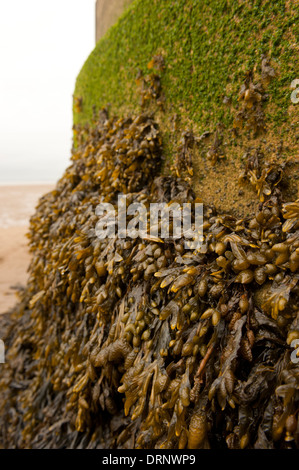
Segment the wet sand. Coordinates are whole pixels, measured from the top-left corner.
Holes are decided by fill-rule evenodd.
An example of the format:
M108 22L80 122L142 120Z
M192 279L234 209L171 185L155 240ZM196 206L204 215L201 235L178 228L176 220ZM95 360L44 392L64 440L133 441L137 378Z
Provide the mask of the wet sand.
M28 231L30 217L34 212L36 204L41 196L54 188L54 185L37 184L37 185L0 186L0 314L4 313L14 306L17 300L16 295L16 286L25 285L28 277L27 269L30 262L30 256L28 246L28 238L25 236Z

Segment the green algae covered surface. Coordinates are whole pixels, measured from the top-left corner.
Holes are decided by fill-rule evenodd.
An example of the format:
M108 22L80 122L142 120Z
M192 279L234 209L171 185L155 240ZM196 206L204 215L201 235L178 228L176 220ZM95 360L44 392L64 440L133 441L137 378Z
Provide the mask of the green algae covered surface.
M182 115L203 129L220 121L227 125L232 123L232 115L229 108L222 103L225 96L231 99L232 105L236 105L238 92L245 73L259 61L262 54L270 56L278 75L268 90L270 103L267 117L274 127L288 126L293 117L288 111L290 104L290 84L299 74L298 51L299 19L299 1L273 1L181 0L136 0L129 8L116 24L97 45L85 63L77 79L74 96L82 99L82 108L80 112L74 112L74 124L91 122L94 104L97 109L110 104L112 113L128 112L139 109L139 101L136 92L136 75L139 69L146 75L150 73L147 65L155 54L162 54L165 60L165 69L161 75L162 85L166 100L172 111Z

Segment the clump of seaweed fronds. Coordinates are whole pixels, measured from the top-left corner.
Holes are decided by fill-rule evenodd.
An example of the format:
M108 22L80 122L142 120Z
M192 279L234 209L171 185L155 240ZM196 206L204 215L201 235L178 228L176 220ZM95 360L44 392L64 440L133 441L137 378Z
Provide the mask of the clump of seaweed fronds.
M261 79L256 81L253 70L248 71L239 92L238 99L240 106L238 111L236 112L233 125L235 129L241 129L245 126L246 130L253 131L254 135L258 135L264 132L266 128L263 104L267 99L267 95L265 91L270 82L275 76L275 70L271 67L269 58L262 56L261 67Z
M238 220L231 215L219 214L207 205L204 209L204 244L200 251L186 248L182 240L170 237L164 240L157 238L97 238L95 227L102 216L96 215L96 206L103 201L116 206L118 195L125 194L128 202L143 202L148 208L151 202L194 203L195 197L188 183L177 176L158 176L162 152L159 128L147 115L111 120L105 111L94 128L75 128L77 147L73 150L72 163L53 191L42 197L31 221L30 240L32 255L29 280L13 316L3 330L2 336L8 346L6 363L1 371L0 442L3 447L60 448L274 448L299 447L298 417L299 401L299 364L291 361L292 339L299 337L298 316L298 265L299 261L298 202L284 204L277 188L266 193L254 216ZM187 171L191 165L188 154L193 136L185 134L180 151L184 153ZM262 288L265 292L265 301L262 305L255 298ZM276 183L269 180L270 189Z

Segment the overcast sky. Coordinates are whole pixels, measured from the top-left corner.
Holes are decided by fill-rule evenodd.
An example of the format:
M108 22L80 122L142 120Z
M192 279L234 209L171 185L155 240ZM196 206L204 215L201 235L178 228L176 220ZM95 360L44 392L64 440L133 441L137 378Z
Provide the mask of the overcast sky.
M61 175L69 163L72 133L72 97L76 77L85 61L95 45L95 0L0 0L0 184L6 182L55 182Z

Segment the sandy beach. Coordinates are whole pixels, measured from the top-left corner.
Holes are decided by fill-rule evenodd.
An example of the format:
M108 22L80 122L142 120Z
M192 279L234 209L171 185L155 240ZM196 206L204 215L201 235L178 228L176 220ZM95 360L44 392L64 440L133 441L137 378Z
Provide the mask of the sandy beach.
M54 188L54 185L48 184L33 184L31 185L6 185L0 186L0 314L4 313L14 306L17 300L16 295L16 287L25 284L28 276L27 269L30 262L30 256L28 248L28 240L26 236L29 225L29 218L34 212L36 204L41 196Z

